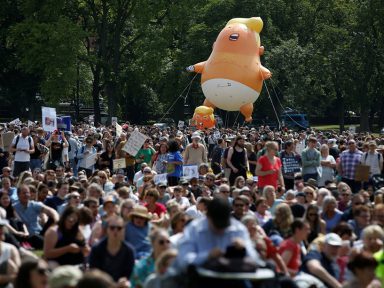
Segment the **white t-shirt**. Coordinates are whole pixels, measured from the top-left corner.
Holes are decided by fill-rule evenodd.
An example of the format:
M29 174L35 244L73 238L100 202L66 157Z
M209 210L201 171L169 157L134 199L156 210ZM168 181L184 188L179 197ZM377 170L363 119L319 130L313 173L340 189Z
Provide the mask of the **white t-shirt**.
M368 152L369 153L364 153L361 159L361 162L362 164L370 166L370 176L378 174L381 174L380 167L380 166L383 162L383 157L377 152L372 153Z
M33 147L33 140L28 135L25 139L21 134L16 136L15 136L12 142L12 145L15 145L17 137L19 137L19 139L16 147L14 148L19 149L31 150L30 149L32 145ZM29 162L30 160L30 154L26 152L22 151L16 151L14 161L19 162ZM29 142L28 138L30 138L31 144L30 146Z

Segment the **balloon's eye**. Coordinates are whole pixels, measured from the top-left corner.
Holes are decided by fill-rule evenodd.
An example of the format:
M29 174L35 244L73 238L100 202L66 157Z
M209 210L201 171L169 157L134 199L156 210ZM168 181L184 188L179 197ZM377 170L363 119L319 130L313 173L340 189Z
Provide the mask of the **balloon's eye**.
M230 41L237 41L239 37L239 34L238 33L234 33L230 35L229 38Z

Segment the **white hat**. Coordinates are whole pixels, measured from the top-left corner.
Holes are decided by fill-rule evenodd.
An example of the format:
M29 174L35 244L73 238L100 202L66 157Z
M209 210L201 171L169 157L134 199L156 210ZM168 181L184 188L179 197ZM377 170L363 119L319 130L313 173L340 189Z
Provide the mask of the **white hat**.
M198 132L194 132L191 137L191 139L193 139L198 138L200 141L201 137L200 134Z
M325 243L334 246L342 246L342 240L339 235L338 235L335 233L330 233L325 236Z

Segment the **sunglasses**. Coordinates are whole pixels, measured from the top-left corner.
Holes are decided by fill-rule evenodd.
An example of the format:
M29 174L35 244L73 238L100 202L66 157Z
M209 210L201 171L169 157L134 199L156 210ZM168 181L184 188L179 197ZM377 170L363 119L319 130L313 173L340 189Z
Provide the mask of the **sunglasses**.
M48 275L49 270L47 268L37 267L36 271L37 271L38 274L44 276Z
M163 245L171 243L170 242L170 241L168 238L167 240L161 239L163 240L159 240L158 243L158 244Z
M345 196L349 196L351 194L347 193L343 193L340 195Z
M317 216L319 215L315 213L311 213L307 215L311 216L309 217Z
M206 180L213 181L216 179L210 178L206 178Z
M120 231L124 228L122 226L118 226L112 225L108 227L110 230L114 231L115 230Z

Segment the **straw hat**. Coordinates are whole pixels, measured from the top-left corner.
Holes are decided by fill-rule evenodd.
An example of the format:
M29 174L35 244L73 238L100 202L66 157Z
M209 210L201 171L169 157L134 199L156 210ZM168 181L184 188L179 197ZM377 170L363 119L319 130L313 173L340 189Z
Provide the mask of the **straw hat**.
M136 216L148 219L149 221L152 218L150 214L149 213L147 208L141 205L138 205L134 206L133 210L130 214L129 216L129 220L131 221L133 216Z

